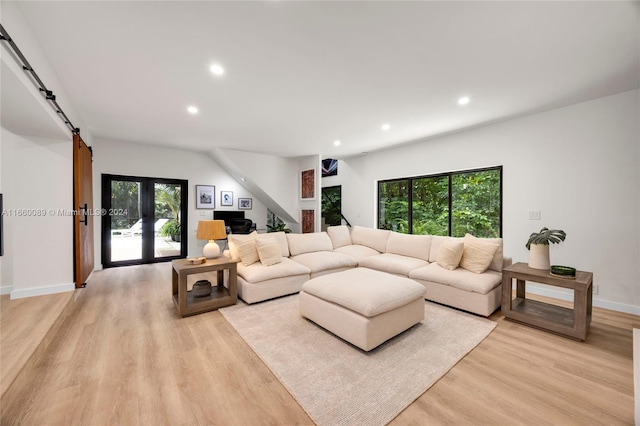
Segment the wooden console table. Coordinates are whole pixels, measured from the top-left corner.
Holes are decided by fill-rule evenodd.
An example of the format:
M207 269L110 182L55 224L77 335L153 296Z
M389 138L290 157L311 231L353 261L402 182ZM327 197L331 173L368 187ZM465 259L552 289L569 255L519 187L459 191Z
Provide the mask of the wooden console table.
M526 263L517 263L503 269L502 276L502 300L501 309L504 316L508 319L512 320L579 340L585 340L592 316L592 292L593 276L592 272L577 271L574 279L556 277L551 275L549 270L530 269ZM534 282L572 289L574 293L573 309L558 306L526 298L525 291L526 281ZM517 280L516 298L512 298L512 287L513 279Z
M232 305L237 302L237 264L225 256L221 256L213 259L209 259L204 263L195 265L188 263L186 259L181 259L172 261L172 285L173 299L179 314L183 317L217 309L223 307ZM211 272L217 270L217 285L212 285L212 293L208 296L195 298L187 288L187 275ZM224 285L224 269L229 271L228 289Z

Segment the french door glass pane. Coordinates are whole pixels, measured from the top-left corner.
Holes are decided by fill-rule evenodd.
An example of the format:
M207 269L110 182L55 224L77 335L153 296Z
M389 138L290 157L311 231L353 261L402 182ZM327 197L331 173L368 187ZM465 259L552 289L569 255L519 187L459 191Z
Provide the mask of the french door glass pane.
M111 182L111 210L113 214L110 215L111 225L111 261L133 260L142 258L142 229L141 206L141 183L134 181L117 181L115 180Z
M402 233L409 233L409 226L408 222L409 212L409 185L408 180L404 180L380 182L378 191L379 197L378 204L379 206L378 229L387 229Z
M464 173L452 175L452 237L463 237L467 232L477 237L500 237L500 169L476 172Z
M179 184L154 183L154 215L155 219L154 228L154 258L180 255L181 251L180 236L181 188Z
M445 235L449 235L449 224L448 217L449 213L448 198L448 176L442 176L438 177L412 179L412 234Z

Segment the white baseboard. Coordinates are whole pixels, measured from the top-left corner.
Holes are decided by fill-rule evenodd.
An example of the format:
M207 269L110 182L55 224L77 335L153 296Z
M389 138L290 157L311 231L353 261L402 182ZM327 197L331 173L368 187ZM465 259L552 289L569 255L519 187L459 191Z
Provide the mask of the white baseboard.
M10 294L12 299L17 299L36 296L52 294L60 293L74 290L75 288L74 283L70 283L66 284L62 284L51 286L44 287L30 288L22 290L13 290Z
M10 294L13 290L13 286L2 286L4 287L0 287L0 295L5 295Z
M640 307L606 300L599 299L594 297L593 300L593 306L607 309L631 314L640 315ZM525 291L535 294L573 302L573 292L567 293L551 289L548 289L528 284Z

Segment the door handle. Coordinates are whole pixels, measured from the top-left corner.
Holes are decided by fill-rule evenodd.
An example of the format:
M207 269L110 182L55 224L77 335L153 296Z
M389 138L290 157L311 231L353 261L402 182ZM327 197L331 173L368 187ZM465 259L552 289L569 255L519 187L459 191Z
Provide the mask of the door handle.
M84 206L80 206L80 209L83 214L84 218L85 219L80 219L80 223L84 223L86 227L87 225L88 227L88 214L87 216L88 204L86 203L85 202Z

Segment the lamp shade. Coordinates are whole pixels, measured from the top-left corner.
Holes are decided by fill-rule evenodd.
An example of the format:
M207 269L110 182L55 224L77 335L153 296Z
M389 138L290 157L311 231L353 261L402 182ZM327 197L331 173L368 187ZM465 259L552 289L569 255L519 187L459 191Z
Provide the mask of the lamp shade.
M218 257L220 254L220 249L214 240L226 238L226 230L224 220L208 220L206 221L199 221L196 238L203 240L210 240L203 248L203 255L209 259Z
M202 240L217 240L226 238L226 233L225 222L222 220L208 220L204 221L199 221L198 225L196 238Z

